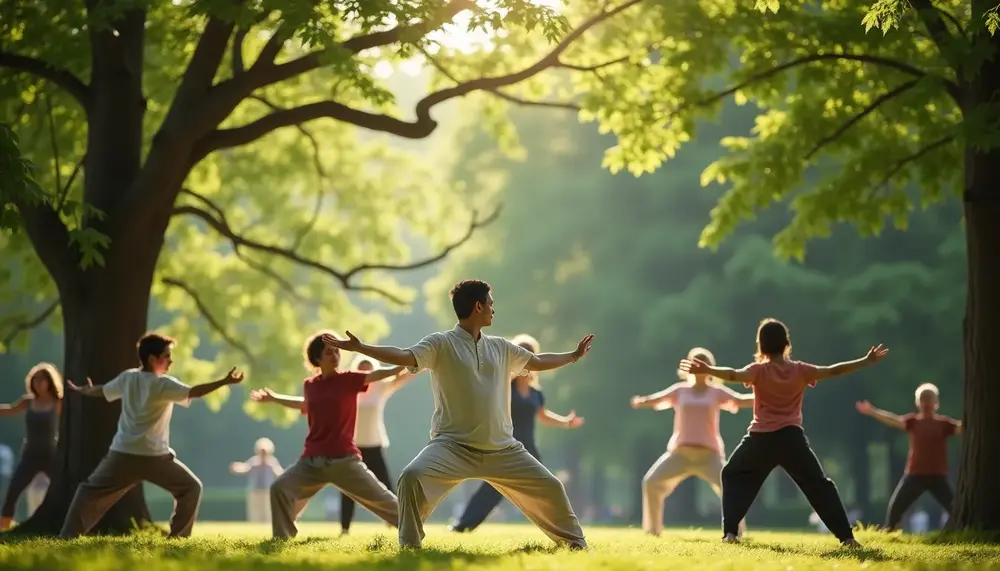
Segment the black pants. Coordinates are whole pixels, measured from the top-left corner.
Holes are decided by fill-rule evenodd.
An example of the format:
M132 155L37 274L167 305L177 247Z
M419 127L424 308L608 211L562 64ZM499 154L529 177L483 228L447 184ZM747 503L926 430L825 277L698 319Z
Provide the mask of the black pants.
M394 493L393 485L389 477L388 467L385 457L385 449L381 447L358 447L362 455L362 460L379 481L387 487L389 491ZM348 531L353 520L355 508L355 502L345 494L341 493L340 516L343 531Z
M456 530L471 531L480 525L499 504L505 498L487 482L482 482L476 492L474 493L455 526ZM524 448L534 457L541 462L541 458L535 446L526 444Z
M12 518L14 516L18 500L23 492L29 486L36 475L42 471L51 479L55 453L55 449L46 449L36 450L26 449L22 452L9 484L3 506L0 510L0 517Z
M801 427L790 426L771 432L747 433L733 452L721 473L722 485L723 529L725 534L737 535L739 523L745 516L768 476L775 467L781 467L791 477L825 525L841 541L853 539L853 533L836 486L833 481L826 476Z
M924 492L929 492L932 496L946 511L950 513L953 497L953 492L946 476L942 475L916 475L904 474L893 493L888 506L886 518L886 526L892 530L897 529L905 513Z

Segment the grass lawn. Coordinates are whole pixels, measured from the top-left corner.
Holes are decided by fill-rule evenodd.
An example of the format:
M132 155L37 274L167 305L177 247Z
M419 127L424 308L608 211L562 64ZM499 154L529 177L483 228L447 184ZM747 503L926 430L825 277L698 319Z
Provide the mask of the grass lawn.
M86 538L71 542L37 540L0 543L0 570L133 571L240 571L248 570L341 571L370 568L410 571L471 571L501 569L594 571L601 570L711 571L738 570L776 571L917 569L921 570L1000 569L1000 546L976 544L936 544L911 537L870 532L858 534L865 548L857 551L842 550L832 536L815 533L783 533L752 530L742 545L720 544L718 530L669 530L660 538L649 538L636 529L586 527L591 549L583 553L558 549L530 525L487 525L473 533L454 535L439 525L428 526L424 549L418 552L399 552L394 530L375 524L355 524L350 536L339 537L339 525L302 523L300 537L292 542L272 542L268 526L234 523L198 523L194 537L188 540L167 540L147 533L127 538Z

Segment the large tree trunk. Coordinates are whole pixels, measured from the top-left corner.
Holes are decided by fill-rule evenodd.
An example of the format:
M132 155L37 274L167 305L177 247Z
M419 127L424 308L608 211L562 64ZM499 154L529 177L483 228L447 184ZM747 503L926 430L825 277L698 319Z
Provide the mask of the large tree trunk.
M964 198L968 272L967 301L964 329L965 379L962 454L957 493L949 523L952 528L981 530L1000 538L1000 448L995 444L1000 431L1000 415L995 411L1000 399L1000 300L1000 265L996 262L1000 247L1000 148L980 152L970 144L966 154ZM967 109L993 104L1000 93L1000 34L989 40L994 50L993 59L982 66L974 81L967 88Z
M62 300L65 330L65 375L78 383L89 376L97 385L110 380L123 370L137 365L136 341L145 332L152 275L159 250L156 239L145 241L133 236L130 242L151 244L143 260L135 248L113 248L116 253L104 268L82 274L84 283L73 284L79 294L64 296ZM49 535L59 532L76 489L80 482L87 478L106 453L116 430L121 403L69 393L65 399L60 429L57 472L43 503L31 518L16 528L20 533ZM101 533L123 533L151 520L140 485L124 496L106 515L93 531ZM117 253L128 249L130 255Z

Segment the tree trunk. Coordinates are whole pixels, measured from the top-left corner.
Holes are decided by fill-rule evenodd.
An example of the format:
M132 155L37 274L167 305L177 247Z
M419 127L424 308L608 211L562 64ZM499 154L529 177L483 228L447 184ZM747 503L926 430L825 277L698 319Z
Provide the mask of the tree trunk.
M996 263L1000 248L1000 148L981 154L970 149L966 158L966 192L964 205L967 245L968 269L967 302L965 321L965 379L962 454L957 490L950 526L957 529L975 529L1000 536L1000 450L995 439L1000 433L1000 416L995 412L1000 399L1000 304L1000 266ZM992 66L995 70L983 73L994 76L982 80L994 83L994 90L1000 90L1000 66L996 60Z
M64 375L78 383L90 376L97 385L111 380L122 371L137 365L136 342L146 329L151 280L159 248L154 246L143 259L122 255L110 256L104 268L82 273L82 284L75 284L81 294L63 297L65 359ZM85 397L69 391L65 398L59 437L57 471L43 503L31 518L16 528L20 533L45 535L58 534L77 486L88 477L106 453L116 430L121 402L108 403L102 398ZM124 533L151 520L141 486L136 486L113 506L93 531L97 533Z

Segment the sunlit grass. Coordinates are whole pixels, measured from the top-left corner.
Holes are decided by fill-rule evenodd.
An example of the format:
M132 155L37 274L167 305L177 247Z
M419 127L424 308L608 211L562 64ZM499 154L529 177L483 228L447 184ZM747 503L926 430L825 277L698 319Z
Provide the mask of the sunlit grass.
M429 526L425 549L418 552L399 551L393 530L374 524L356 524L350 536L340 537L338 525L303 523L300 538L290 542L271 541L268 525L200 523L190 540L167 540L147 533L125 538L85 538L70 542L51 540L20 540L0 545L0 570L135 571L223 571L256 570L335 571L366 568L410 570L559 569L586 571L609 570L743 570L776 571L918 569L1000 569L1000 546L962 543L936 544L912 537L864 531L858 535L866 547L855 552L842 549L830 535L754 531L742 545L721 545L718 530L669 530L659 538L650 538L636 529L587 527L591 550L577 553L555 548L537 529L528 525L487 525L472 534L453 534L438 525Z

